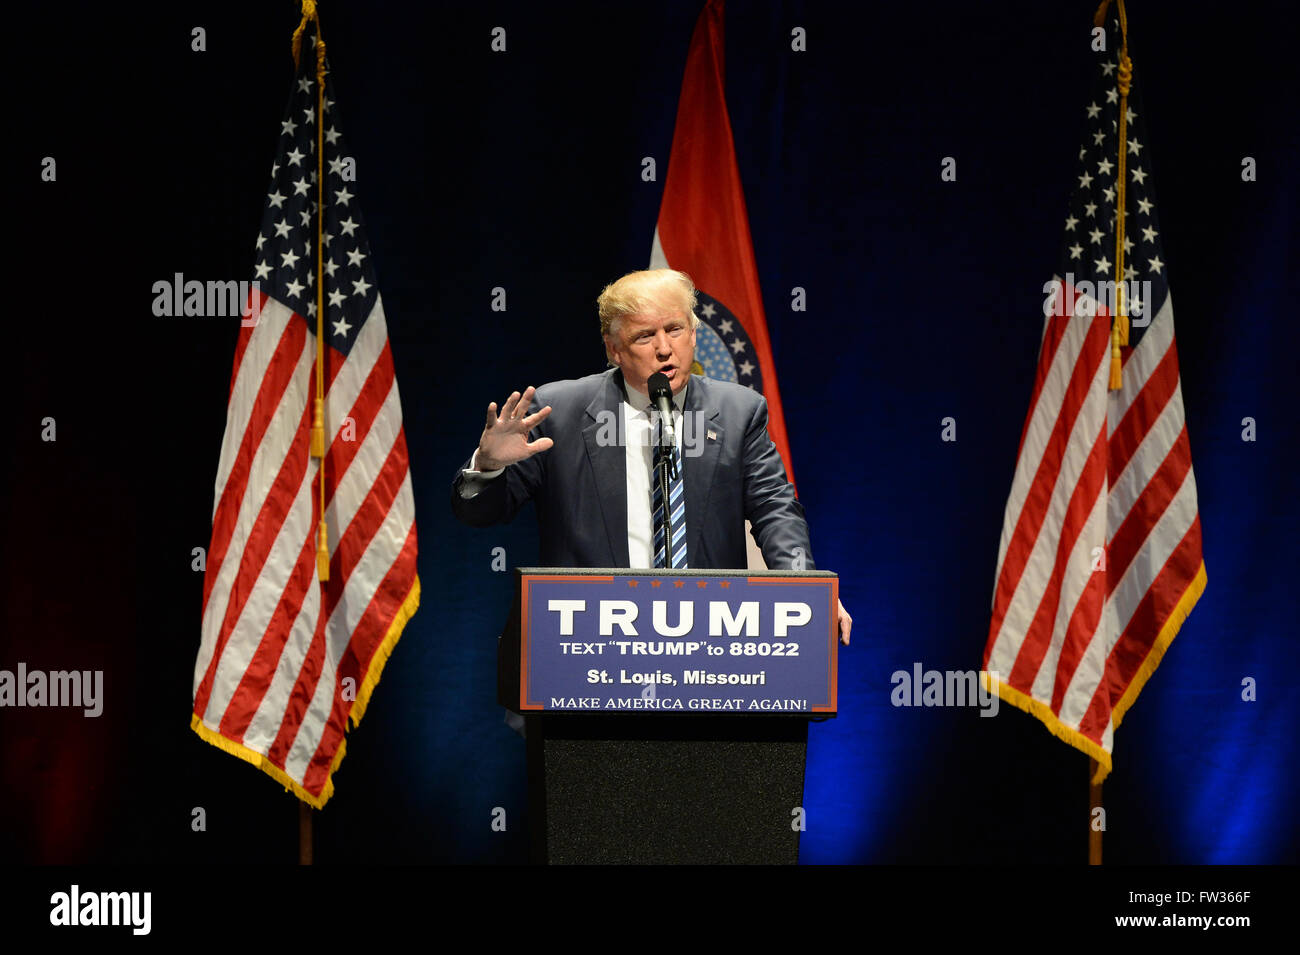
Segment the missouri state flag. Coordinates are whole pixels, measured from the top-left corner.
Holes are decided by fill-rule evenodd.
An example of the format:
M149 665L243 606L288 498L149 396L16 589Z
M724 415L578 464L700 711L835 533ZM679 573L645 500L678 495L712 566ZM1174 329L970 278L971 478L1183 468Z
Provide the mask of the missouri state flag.
M769 415L768 431L782 457L789 478L793 484L793 472L777 378L770 345L746 209L725 98L724 43L724 2L708 0L697 20L689 48L661 205L650 257L650 268L673 268L691 275L699 293L696 365L693 372L751 387L765 397ZM751 558L758 552L750 539Z

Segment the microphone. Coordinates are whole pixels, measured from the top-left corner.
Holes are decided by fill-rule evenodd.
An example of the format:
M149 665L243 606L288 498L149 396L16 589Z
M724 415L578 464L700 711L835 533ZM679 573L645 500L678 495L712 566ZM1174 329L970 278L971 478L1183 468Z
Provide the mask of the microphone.
M660 414L663 430L664 443L670 446L675 444L675 436L672 413L672 392L667 376L660 372L656 372L650 376L647 382L648 393L652 403L657 406Z

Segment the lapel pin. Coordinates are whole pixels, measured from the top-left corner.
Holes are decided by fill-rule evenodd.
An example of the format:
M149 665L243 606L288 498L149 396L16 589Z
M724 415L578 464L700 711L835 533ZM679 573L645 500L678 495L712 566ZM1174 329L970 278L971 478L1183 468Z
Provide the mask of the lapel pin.
M712 430L707 430L706 434L708 440L717 440L717 435L716 431Z

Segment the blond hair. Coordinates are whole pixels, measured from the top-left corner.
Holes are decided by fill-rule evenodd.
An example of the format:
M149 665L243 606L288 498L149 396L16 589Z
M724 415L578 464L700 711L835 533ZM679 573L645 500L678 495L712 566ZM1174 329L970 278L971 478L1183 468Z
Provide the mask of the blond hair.
M695 313L697 302L697 292L692 280L685 272L669 269L633 271L605 287L597 301L602 338L613 334L615 324L619 319L636 314L650 307L676 307L684 314L690 316L692 329L698 325L699 320Z

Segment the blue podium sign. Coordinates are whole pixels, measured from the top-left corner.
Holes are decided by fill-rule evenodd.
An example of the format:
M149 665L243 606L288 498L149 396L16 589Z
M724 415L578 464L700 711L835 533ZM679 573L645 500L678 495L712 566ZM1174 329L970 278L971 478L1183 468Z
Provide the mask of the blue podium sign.
M580 572L536 573L521 571L520 710L525 711L635 711L834 714L837 707L837 576L824 572L668 572Z

